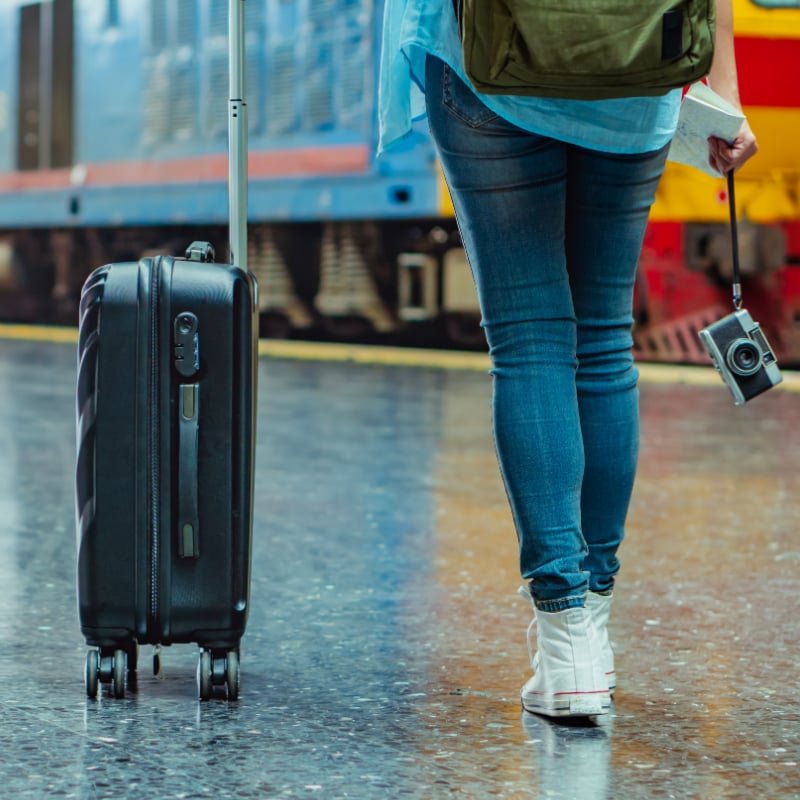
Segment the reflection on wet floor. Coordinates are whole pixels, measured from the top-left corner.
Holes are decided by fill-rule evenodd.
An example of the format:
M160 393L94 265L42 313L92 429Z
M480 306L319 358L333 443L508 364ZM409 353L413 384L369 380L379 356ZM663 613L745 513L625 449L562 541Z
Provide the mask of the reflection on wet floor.
M590 725L558 724L520 712L518 692L528 673L525 637L530 608L518 595L516 545L489 432L489 378L481 373L313 362L262 360L252 610L243 648L241 701L200 703L196 699L194 647L168 648L158 679L147 670L149 649L144 648L138 684L124 700L86 700L81 682L85 649L75 618L72 484L74 351L69 345L0 341L0 587L2 796L101 798L439 797L630 798L800 798L800 709L797 614L800 591L800 394L775 391L737 410L723 386L642 385L643 452L611 627L620 681L612 714Z

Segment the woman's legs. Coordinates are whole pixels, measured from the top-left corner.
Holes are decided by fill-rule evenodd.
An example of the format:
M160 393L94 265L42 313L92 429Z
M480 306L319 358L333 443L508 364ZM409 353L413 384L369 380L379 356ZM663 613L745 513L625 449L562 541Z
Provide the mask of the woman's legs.
M426 78L429 120L455 205L462 237L473 269L493 365L493 421L498 456L520 542L521 567L539 611L552 612L583 606L587 588L600 592L611 587L634 475L638 436L637 423L636 373L630 354L631 297L636 265L649 207L663 165L664 153L635 156L611 156L584 150L522 131L495 116L440 60L429 58Z

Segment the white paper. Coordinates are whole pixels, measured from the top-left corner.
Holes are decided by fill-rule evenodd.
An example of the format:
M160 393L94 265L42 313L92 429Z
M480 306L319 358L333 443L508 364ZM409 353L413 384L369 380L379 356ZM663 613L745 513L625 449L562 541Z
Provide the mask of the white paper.
M703 83L694 83L682 101L677 130L668 155L668 160L692 166L714 177L721 177L721 173L717 172L709 163L709 153L708 138L712 136L731 142L735 139L745 119L742 113Z

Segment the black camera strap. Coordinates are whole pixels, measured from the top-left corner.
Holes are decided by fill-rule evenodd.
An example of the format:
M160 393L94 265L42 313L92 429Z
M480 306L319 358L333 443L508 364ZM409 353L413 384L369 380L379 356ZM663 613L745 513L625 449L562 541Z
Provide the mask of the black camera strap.
M733 302L734 306L737 311L742 308L742 297L738 239L738 231L734 184L734 171L730 170L727 174L727 183L730 217L732 250L733 264Z

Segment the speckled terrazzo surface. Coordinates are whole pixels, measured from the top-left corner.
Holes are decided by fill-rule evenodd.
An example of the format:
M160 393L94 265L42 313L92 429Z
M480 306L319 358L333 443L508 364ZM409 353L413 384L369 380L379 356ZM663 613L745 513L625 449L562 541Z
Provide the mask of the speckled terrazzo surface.
M592 726L557 725L519 712L518 689L527 676L525 635L530 610L517 594L516 544L495 462L489 430L489 378L474 372L262 360L252 610L243 648L241 700L197 702L195 649L187 646L165 649L159 678L148 669L150 648L142 649L139 680L123 700L87 700L83 686L84 645L78 628L74 590L75 540L72 503L74 350L70 345L0 341L0 755L0 798L395 798L483 797L618 800L649 798L800 798L800 631L800 395L776 391L735 410L724 387L642 386L642 458L611 626L620 683L612 714Z

